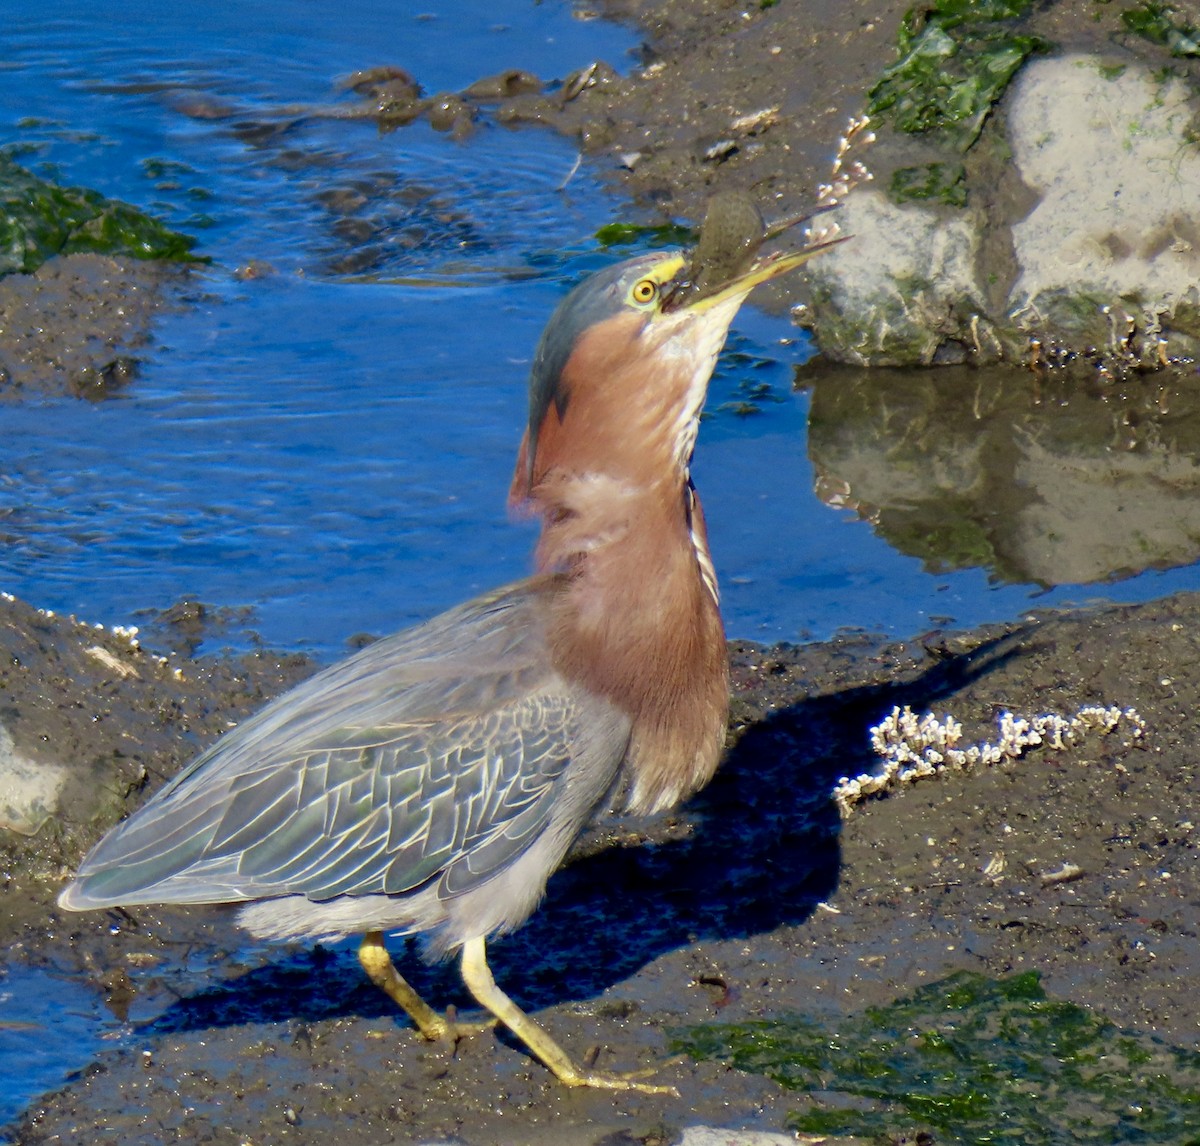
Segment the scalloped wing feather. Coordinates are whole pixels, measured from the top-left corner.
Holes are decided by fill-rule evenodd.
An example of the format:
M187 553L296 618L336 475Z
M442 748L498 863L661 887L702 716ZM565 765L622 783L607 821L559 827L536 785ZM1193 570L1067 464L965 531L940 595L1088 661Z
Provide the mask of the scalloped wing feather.
M561 584L558 578L538 578L477 599L424 625L381 641L297 687L219 741L93 849L60 902L79 909L121 903L238 901L293 893L319 901L341 895L403 894L437 879L439 896L459 896L481 884L520 855L546 826L577 737L578 701L549 664L543 633L544 599ZM614 741L613 753L624 754L624 741Z

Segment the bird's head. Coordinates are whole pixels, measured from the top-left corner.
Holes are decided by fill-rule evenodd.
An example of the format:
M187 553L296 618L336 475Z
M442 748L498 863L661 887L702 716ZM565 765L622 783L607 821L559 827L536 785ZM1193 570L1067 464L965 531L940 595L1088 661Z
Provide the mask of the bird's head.
M754 287L798 267L825 247L759 256L755 249L699 259L705 249L703 238L695 252L677 250L644 254L598 271L573 289L554 311L537 346L530 378L530 417L510 494L516 503L532 495L546 475L604 473L647 484L670 472L686 474L708 383L732 320Z

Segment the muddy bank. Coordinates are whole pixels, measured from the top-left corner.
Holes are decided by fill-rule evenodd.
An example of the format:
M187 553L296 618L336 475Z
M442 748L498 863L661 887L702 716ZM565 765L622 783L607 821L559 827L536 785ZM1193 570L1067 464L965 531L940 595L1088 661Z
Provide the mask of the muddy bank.
M100 400L126 387L137 373L138 356L149 344L154 317L182 303L187 267L209 261L191 253L196 240L173 231L141 210L85 188L60 186L15 163L6 151L0 154L0 401L61 394Z
M604 6L617 17L634 22L647 34L643 65L623 86L591 86L563 108L564 129L577 131L586 155L607 166L623 191L637 203L667 216L700 220L708 196L715 190L734 188L751 191L767 209L783 215L813 204L817 183L827 179L836 142L851 117L862 113L867 89L894 57L896 33L908 3L841 3L816 0L802 4L738 5L709 0L673 4L617 1Z
M1145 606L1103 609L897 644L864 637L806 647L731 645L736 698L728 757L714 784L675 817L653 824L603 823L585 841L529 925L493 948L496 977L576 1054L615 1070L662 1060L673 1027L800 1012L828 1023L963 968L998 976L1037 968L1052 997L1077 1001L1121 1024L1186 1047L1200 1047L1195 910L1200 890L1195 854L1195 729L1200 687L1186 672L1200 645L1200 598L1188 594ZM62 1090L35 1103L9 1134L17 1142L324 1141L347 1132L396 1143L449 1137L466 1143L668 1141L694 1123L780 1129L797 1100L771 1083L713 1063L671 1062L660 1070L682 1099L565 1091L508 1038L487 1033L451 1048L423 1045L363 980L351 948L249 947L222 909L152 910L65 917L51 904L63 874L104 825L72 819L70 803L34 840L37 874L24 877L9 839L5 960L89 983L125 1036ZM123 638L98 638L114 659L138 669L133 678L87 651L94 633L8 602L3 627L6 647L5 714L18 750L53 752L81 783L110 790L104 819L150 790L202 741L304 670L265 655L234 666L131 654ZM898 704L954 714L970 740L993 738L998 711L1071 713L1092 702L1136 707L1148 728L1139 744L1117 733L978 773L921 782L839 820L829 794L838 777L872 766L866 729ZM444 1005L470 1006L452 968L423 969L412 952L404 964L419 988ZM68 683L83 672L86 694Z
M311 670L311 662L302 656L264 653L225 658L192 659L186 655L199 606L185 602L157 618L158 653L142 649L136 631L110 629L40 610L0 593L0 821L0 861L6 874L6 893L0 905L0 934L10 941L43 915L65 868L76 862L87 845L186 762L204 745Z
M95 399L110 397L135 381L139 357L149 350L155 317L181 305L188 273L173 264L83 253L52 258L30 274L9 274L0 279L0 400L65 395Z

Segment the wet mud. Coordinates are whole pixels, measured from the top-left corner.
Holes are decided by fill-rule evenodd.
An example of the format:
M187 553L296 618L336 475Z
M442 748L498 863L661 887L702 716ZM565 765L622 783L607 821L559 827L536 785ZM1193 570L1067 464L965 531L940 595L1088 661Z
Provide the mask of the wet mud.
M492 948L496 978L577 1056L614 1070L660 1063L659 1078L678 1087L681 1099L563 1089L512 1040L489 1031L452 1047L424 1044L361 975L352 947L248 946L224 909L167 909L68 916L52 905L63 874L102 828L64 814L34 839L44 862L21 875L10 851L4 918L6 962L88 982L125 1036L59 1091L36 1102L9 1133L16 1142L323 1142L348 1130L371 1141L556 1142L670 1141L688 1123L781 1129L795 1100L773 1083L711 1063L666 1060L671 1029L712 1019L727 1022L797 1012L828 1023L965 968L995 976L1037 969L1050 996L1084 1004L1119 1024L1191 1048L1200 1043L1196 930L1195 728L1200 688L1188 671L1200 644L1200 597L1185 595L1146 605L1049 616L965 634L932 633L906 644L861 637L815 646L730 645L736 692L728 756L715 782L678 815L654 823L602 822L583 842L529 925ZM119 787L115 803L133 804L209 735L305 669L263 654L236 665L134 654L113 637L112 655L138 668L136 682L80 648L92 632L10 602L3 629L23 664L3 677L17 747L74 744L78 786ZM921 781L839 819L829 792L838 778L873 766L866 729L897 706L954 714L969 741L994 738L997 713L1065 713L1096 703L1135 706L1148 727L1143 739L1098 734L1065 751L1042 749L993 769ZM430 999L470 1011L453 967L427 968L396 939L392 950ZM64 677L92 664L84 701ZM72 728L95 715L112 742ZM97 761L122 757L112 780L98 780Z
M681 1098L566 1090L504 1033L488 1032L450 1046L423 1043L361 974L352 946L251 945L224 909L169 909L65 915L53 903L65 876L100 833L224 730L313 669L303 658L268 653L194 660L196 607L183 607L142 643L0 598L0 722L21 758L66 771L53 813L33 836L1 831L0 967L86 983L107 1021L111 1046L0 1133L19 1143L323 1143L349 1136L367 1142L670 1143L690 1124L781 1130L795 1099L766 1079L667 1054L674 1027L799 1012L829 1023L957 971L1040 971L1047 992L1183 1047L1200 1048L1196 762L1200 596L1182 595L1149 604L1044 615L968 633L931 633L903 643L863 635L809 647L730 644L735 694L728 755L714 783L675 816L649 823L606 820L585 837L528 926L491 949L496 979L577 1058L614 1071L655 1064ZM643 204L696 219L710 189L731 177L769 203L808 194L866 83L889 55L902 4L734 5L698 2L622 9L646 27L650 82L585 86L560 113L579 117L585 152L623 156L612 171ZM1041 749L995 768L922 781L840 817L830 794L838 779L873 767L867 729L898 705L954 715L969 741L993 738L999 712L1071 714L1088 703L1135 707L1147 725L1143 739L1095 735L1064 751ZM402 939L390 943L404 971L435 1005L471 1009L453 966L425 967ZM508 120L539 119L530 94L506 100ZM734 126L748 106L765 114Z
M98 400L120 392L136 378L139 356L148 350L155 316L181 305L188 272L170 264L143 261L125 256L78 253L50 259L31 274L11 274L0 277L0 400L17 400L62 394Z
M864 114L868 91L897 59L897 33L910 4L895 0L805 0L801 3L733 4L718 0L665 4L658 0L609 0L604 10L638 24L645 31L644 64L624 83L588 87L563 108L563 129L576 132L588 157L613 160L614 178L639 203L698 221L713 189L753 189L762 204L780 201L786 213L812 204L818 181L826 181L836 144L851 117ZM1172 56L1148 38L1134 35L1120 19L1120 10L1100 12L1085 0L1056 0L1031 10L1020 31L1047 40L1057 52L1112 52L1115 47L1182 74L1195 75L1195 59ZM928 159L929 144L919 135L904 135L876 123L881 138L864 157L882 184L893 168Z

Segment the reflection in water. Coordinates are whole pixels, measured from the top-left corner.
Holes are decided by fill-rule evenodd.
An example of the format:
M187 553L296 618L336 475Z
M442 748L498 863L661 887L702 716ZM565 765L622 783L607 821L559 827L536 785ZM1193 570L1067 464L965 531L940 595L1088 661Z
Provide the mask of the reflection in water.
M1087 583L1189 564L1200 560L1200 396L1187 380L1150 378L1102 386L1012 372L946 368L938 371L838 370L803 379L812 388L809 445L819 496L828 504L852 508L894 547L935 571L980 566L1000 580L1054 585Z

